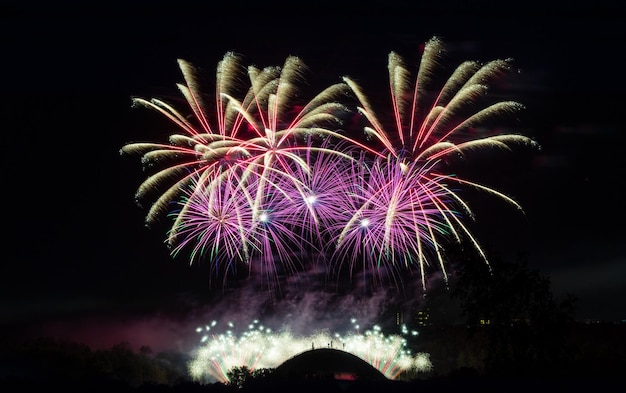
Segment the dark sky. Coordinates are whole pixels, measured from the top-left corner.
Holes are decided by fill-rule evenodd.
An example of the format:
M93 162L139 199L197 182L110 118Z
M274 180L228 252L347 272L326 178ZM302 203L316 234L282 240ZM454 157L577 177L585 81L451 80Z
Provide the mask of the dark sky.
M134 203L134 192L144 176L138 159L119 156L119 149L127 142L138 140L163 141L170 133L156 112L131 108L130 96L159 97L179 94L175 84L182 81L175 59L184 58L212 72L226 51L242 53L251 65L281 65L288 54L301 57L312 71L307 78L312 85L326 86L349 74L387 95L387 54L393 50L416 62L421 44L434 35L443 37L453 66L464 60L488 60L511 57L522 73L509 92L527 107L522 131L539 142L543 150L514 174L496 175L504 189L524 207L526 217L479 208L480 241L503 249L527 252L529 264L550 278L555 296L571 293L579 298L577 318L620 320L626 318L626 260L624 255L623 154L624 73L623 69L624 11L612 4L573 2L545 6L522 2L506 10L483 1L472 7L446 2L428 6L406 6L404 2L340 9L320 1L312 5L239 8L201 10L174 4L168 10L155 7L72 9L65 7L4 7L0 20L3 45L2 113L4 128L4 247L0 289L1 321L6 327L28 323L32 332L45 331L86 340L95 345L107 345L139 336L153 346L165 342L188 347L193 325L222 312L211 306L206 268L171 259L163 243L165 233L143 227L145 211ZM246 310L251 317L254 313L242 299L229 305L233 312Z

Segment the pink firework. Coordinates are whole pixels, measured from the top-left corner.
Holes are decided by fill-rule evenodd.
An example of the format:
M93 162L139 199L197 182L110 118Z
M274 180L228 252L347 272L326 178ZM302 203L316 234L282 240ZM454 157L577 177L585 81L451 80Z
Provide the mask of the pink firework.
M225 95L235 95L239 90L238 81L245 76L245 68L241 63L240 57L228 52L217 66L215 100L215 118L210 118L206 111L208 107L200 88L201 81L195 68L183 59L178 62L186 84L177 84L194 116L194 123L172 105L160 99L133 98L133 103L154 109L173 122L182 133L170 135L169 144L142 142L129 143L122 147L121 154L141 154L145 170L154 171L138 188L136 198L139 203L152 198L153 202L146 216L146 224L154 224L160 216L170 211L169 204L180 197L183 189L202 173L221 172L220 167L227 166L244 152L233 146L239 134L245 131L243 116L235 109Z
M193 123L175 107L159 99L147 100L135 97L134 102L154 109L166 116L184 133L171 135L168 144L133 142L122 147L121 154L142 154L142 162L147 169L160 168L140 185L135 198L141 203L162 188L167 188L154 201L146 217L147 224L152 224L162 215L171 211L170 204L178 200L186 186L193 183L194 177L214 178L233 168L244 173L243 180L253 173L263 179L270 175L264 172L282 171L293 162L303 165L297 151L309 148L298 144L303 137L309 135L345 138L339 134L320 126L339 121L338 116L346 107L335 100L349 89L345 84L339 83L324 90L296 113L292 111L296 104L293 100L304 65L298 57L288 57L283 67L267 67L261 70L253 66L245 67L241 64L240 58L232 53L227 53L217 66L214 118L210 117L201 90L199 72L185 60L178 60L186 83L178 85L195 117ZM260 187L254 201L256 211L266 187ZM246 70L250 84L245 95L240 81L245 80Z
M287 220L294 231L302 241L300 246L304 249L310 248L315 255L327 254L333 239L338 235L332 232L338 228L334 223L345 221L350 213L350 195L354 173L352 167L356 161L352 154L358 155L353 146L343 143L331 145L330 140L326 140L320 147L311 147L303 152L302 159L307 166L293 165L288 169L289 176L279 177L276 181L276 187L282 191L282 199L286 204L285 208Z
M516 146L537 146L530 138L515 134L490 132L490 122L516 114L523 106L515 101L492 101L488 94L490 84L512 69L509 60L495 60L483 64L467 60L457 67L440 89L435 84L435 75L444 44L436 37L427 42L415 78L399 55L390 52L388 66L392 107L383 123L360 86L349 77L325 89L304 104L296 102L305 64L298 58L290 55L281 67L244 67L238 57L228 52L217 66L213 114L202 98L199 74L188 62L179 61L186 83L179 86L193 116L193 121L160 99L134 101L156 110L171 120L182 133L172 135L168 144L132 142L122 147L122 153L141 154L144 165L157 171L143 182L136 193L139 202L156 196L145 220L150 224L167 212L174 218L166 240L174 255L187 251L192 260L209 260L214 273L225 276L241 267L260 272L271 282L278 282L281 276L307 268L304 264L322 255L333 274L368 272L380 284L391 282L401 287L403 270L419 270L423 289L428 267L440 269L447 280L445 252L447 244L468 239L487 264L487 257L465 223L474 216L460 193L464 187L476 188L522 209L513 199L490 187L452 174L453 166L469 152L493 149L510 150ZM363 129L373 144L365 144L333 129L350 110L342 101L351 93L357 98L357 111L366 125Z
M139 202L166 185L166 190L154 202L146 217L147 224L153 223L161 214L168 213L174 218L166 241L175 255L187 250L192 260L209 259L216 274L236 270L237 265L243 263L250 269L262 270L273 283L281 273L298 270L304 252L321 248L321 234L328 221L338 213L329 200L338 185L348 183L340 180L340 162L351 159L348 155L330 146L330 140L350 140L345 136L320 125L339 123L339 116L348 109L336 99L350 91L345 83L338 83L325 89L296 112L293 100L305 66L298 57L289 56L282 67L246 67L250 85L240 100L235 95L243 89L234 81L240 81L245 70L237 56L228 52L217 67L214 126L210 120L200 89L198 73L188 62L179 61L187 85L178 85L196 119L193 124L174 107L158 99L134 101L161 112L187 135L171 135L169 145L153 143L129 143L122 148L122 153L143 154L142 162L149 167L164 166L140 185L137 195Z
M343 216L347 219L348 185L352 184L349 155L330 149L329 140L317 147L311 146L299 153L305 165L293 163L283 171L263 169L262 176L255 172L245 174L232 168L221 175L196 180L186 191L186 195L180 203L183 208L176 214L176 225L170 232L177 240L171 239L167 242L173 245L172 254L179 254L184 250L188 251L192 260L209 260L216 274L226 277L226 273L236 271L239 265L246 266L250 269L263 270L268 282L277 283L281 276L307 269L304 263L317 258L327 252L327 245L334 236L327 233L332 224ZM259 192L259 187L264 187L264 192Z
M442 246L446 241L468 239L488 264L487 259L479 244L462 221L463 217L472 217L472 211L450 184L473 187L505 200L521 210L516 202L504 194L486 186L448 174L448 159L462 157L466 152L492 148L509 150L514 145L537 146L529 137L512 134L486 135L476 139L475 127L501 116L513 114L523 107L518 102L508 101L477 105L488 93L488 83L498 78L511 68L508 60L496 60L483 64L469 61L461 64L453 73L438 93L433 94L432 81L443 48L441 40L436 37L427 42L415 81L401 56L390 52L388 65L391 95L393 132L389 132L377 116L360 86L348 77L343 80L351 87L359 102L358 110L367 120L366 132L382 145L388 156L388 160L376 159L368 170L363 169L362 184L354 194L354 212L338 239L337 259L340 267L348 261L352 272L359 257L372 268L396 272L401 268L419 268L425 290L425 267L437 263L447 280Z
M377 159L370 165L362 165L355 168L361 172L353 177L361 180L352 194L352 214L347 221L341 223L341 232L336 239L337 247L333 256L336 273L347 268L351 276L360 267L365 271L374 272L373 278L381 279L380 285L383 279L393 280L396 286L402 284L402 271L419 268L422 284L425 290L426 266L435 260L445 275L446 270L443 254L447 241L471 235L461 219L463 210L468 210L467 205L448 185L448 177L439 175L433 171L434 162L424 164L415 162L403 164L391 156L386 159Z
M180 223L175 232L178 241L168 240L172 247L172 255L176 255L184 250L188 251L191 260L209 260L211 268L216 275L226 277L228 272L236 272L239 262L249 261L253 254L253 246L248 240L255 224L254 217L245 188L240 187L236 173L228 171L225 176L217 176L217 181L210 180L210 184L206 184L203 179L194 179L185 191L185 196L180 200L184 208L177 216Z
M444 50L442 41L436 36L426 43L417 75L414 81L402 57L394 52L390 53L388 63L392 111L393 132L389 131L379 119L360 86L348 76L343 78L358 98L360 105L358 110L367 120L366 132L381 144L388 153L403 161L421 161L438 159L450 154L459 155L466 151L487 148L510 149L511 145L519 144L523 145L534 144L532 140L522 135L510 134L489 135L489 130L481 129L483 136L477 137L476 127L485 127L488 121L517 114L524 106L514 101L499 101L494 103L488 100L489 84L511 70L510 60L493 60L484 64L474 61L466 61L457 67L441 89L437 91L432 85L439 59ZM431 96L436 97L429 102Z

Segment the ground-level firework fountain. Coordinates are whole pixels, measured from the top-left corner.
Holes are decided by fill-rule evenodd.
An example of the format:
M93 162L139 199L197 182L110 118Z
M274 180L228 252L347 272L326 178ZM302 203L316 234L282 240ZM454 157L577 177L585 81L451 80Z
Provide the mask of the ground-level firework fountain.
M355 320L352 320L354 331L341 334L322 330L306 335L298 335L286 330L275 332L254 320L243 333L236 333L232 323L227 324L229 329L220 331L219 323L215 321L208 325L197 329L198 333L202 334L201 345L194 355L194 359L189 364L189 373L194 379L204 382L228 382L227 372L235 367L245 366L251 370L275 368L287 360L305 351L320 348L334 348L348 352L364 360L390 379L395 379L404 371L426 372L432 369L429 354L425 353L410 354L405 335L418 333L403 329L403 335L385 335L378 325L361 333Z

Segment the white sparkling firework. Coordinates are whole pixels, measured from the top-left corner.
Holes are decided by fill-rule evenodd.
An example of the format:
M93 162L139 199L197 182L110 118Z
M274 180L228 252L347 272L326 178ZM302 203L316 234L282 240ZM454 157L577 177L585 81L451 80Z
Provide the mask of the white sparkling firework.
M228 323L228 330L217 334L213 330L219 330L217 321L196 330L202 335L201 345L197 350L193 359L188 366L189 373L193 379L204 382L229 382L228 372L235 367L246 367L252 371L260 369L273 369L289 359L308 350L323 348L334 348L348 352L364 360L390 379L395 379L405 371L426 372L432 369L429 354L423 353L412 354L403 335L385 335L379 326L375 326L370 330L360 333L356 320L351 320L356 331L343 334L320 331L307 335L296 335L289 331L275 332L256 321L250 324L247 330L240 334L236 334L233 323ZM409 333L405 329L402 333Z

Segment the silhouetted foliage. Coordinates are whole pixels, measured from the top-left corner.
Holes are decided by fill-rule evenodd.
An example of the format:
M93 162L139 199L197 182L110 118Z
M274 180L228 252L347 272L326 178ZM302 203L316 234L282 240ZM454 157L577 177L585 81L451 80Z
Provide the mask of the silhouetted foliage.
M490 342L493 337L503 337L508 327L502 326L497 336L491 329L496 325L480 326L430 326L422 331L419 341L426 346L422 348L434 356L437 373L416 380L383 382L318 380L284 381L271 378L273 369L238 369L240 385L217 382L208 384L190 380L186 368L189 357L184 353L164 352L146 357L147 351L133 352L127 344L122 343L108 350L92 350L85 345L48 338L29 340L14 340L4 337L0 343L0 388L2 392L44 391L121 393L128 392L202 392L206 393L295 391L302 392L440 392L461 389L486 392L550 390L563 391L607 391L617 383L623 384L623 360L626 356L626 324L606 323L598 324L576 323L568 329L570 333L562 332L554 324L543 322L552 328L542 331L531 325L525 326L537 340L531 353L546 349L539 338L569 345L571 358L563 359L553 356L555 364L563 366L549 374L554 367L547 366L549 370L538 370L542 362L533 363L531 355L513 357L514 361L528 361L532 367L507 361L508 369L499 369L487 360L488 348L501 345L511 352L499 351L499 356L511 355L513 350L522 351L518 345L503 344L503 340ZM519 330L511 329L511 341L532 335L520 335ZM440 359L450 357L452 369L441 366ZM554 332L563 333L562 342L550 336ZM513 367L521 367L525 375L511 373Z
M571 355L571 348L567 346L566 338L573 323L576 299L571 295L559 302L552 296L550 280L528 266L526 260L521 254L512 262L493 257L490 267L481 261L474 260L470 257L459 265L455 282L451 293L452 297L460 300L461 308L467 324L470 337L484 335L486 350L484 361L484 372L501 375L513 375L534 373L534 375L559 373L558 367Z
M233 387L240 388L248 387L254 384L258 385L266 380L272 373L273 369L267 368L260 368L252 370L246 366L242 366L238 367L234 367L227 372L228 385Z
M145 349L136 354L127 343L121 343L107 350L92 350L85 345L51 338L40 338L36 339L4 343L0 359L0 377L11 377L44 383L91 384L95 382L102 385L111 384L136 387L146 384L156 384L169 385L187 380L186 360L179 355L178 359L167 353L160 353L153 357L147 356Z
M252 376L252 370L246 366L242 366L238 367L234 367L230 369L227 373L228 383L230 385L238 388L242 388L247 380Z

